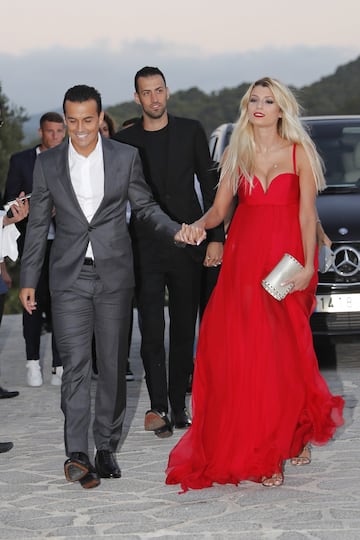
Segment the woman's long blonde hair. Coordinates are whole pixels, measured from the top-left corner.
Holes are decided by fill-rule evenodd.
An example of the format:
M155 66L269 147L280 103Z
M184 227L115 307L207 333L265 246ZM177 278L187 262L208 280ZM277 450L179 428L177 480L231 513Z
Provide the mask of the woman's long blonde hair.
M253 127L248 118L248 105L252 91L257 86L269 88L273 95L276 102L280 108L282 115L279 119L277 129L280 137L292 143L302 145L309 159L314 176L314 180L318 191L324 189L325 184L323 163L312 140L300 120L300 107L291 90L277 80L267 77L258 80L251 85L241 100L240 105L240 116L234 127L227 150L220 165L221 169L220 182L227 174L235 194L238 188L240 178L244 178L252 188L255 165L255 144Z

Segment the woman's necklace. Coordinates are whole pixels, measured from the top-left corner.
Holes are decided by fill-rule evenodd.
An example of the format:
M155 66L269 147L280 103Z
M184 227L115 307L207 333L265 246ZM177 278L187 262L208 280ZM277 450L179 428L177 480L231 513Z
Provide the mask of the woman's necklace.
M285 145L283 140L281 143L274 147L267 148L259 152L262 154L267 155L278 151L282 149ZM274 162L276 163L272 163L271 168L276 169L278 168L279 164L278 162Z

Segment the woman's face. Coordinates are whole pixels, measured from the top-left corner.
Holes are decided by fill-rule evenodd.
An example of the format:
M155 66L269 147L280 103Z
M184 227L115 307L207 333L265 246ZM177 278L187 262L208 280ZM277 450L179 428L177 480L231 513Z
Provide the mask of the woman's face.
M108 125L106 121L104 119L103 121L100 125L100 132L102 136L106 138L110 138L110 134Z
M278 121L281 116L281 112L280 108L276 102L272 91L267 87L259 86L255 86L251 92L247 108L249 122L255 126L262 126L277 125Z

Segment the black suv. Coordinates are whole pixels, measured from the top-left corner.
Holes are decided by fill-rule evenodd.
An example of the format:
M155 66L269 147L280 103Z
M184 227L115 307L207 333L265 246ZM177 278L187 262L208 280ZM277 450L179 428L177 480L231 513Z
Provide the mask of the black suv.
M360 334L360 115L358 116L330 116L304 117L303 120L325 163L327 187L317 198L318 213L324 228L333 243L332 248L335 254L334 263L326 273L319 273L319 281L317 291L317 307L311 318L311 325L315 341L322 343L324 339L333 341L342 338L359 338ZM209 141L210 151L214 161L218 162L229 141L234 124L223 124L212 133Z

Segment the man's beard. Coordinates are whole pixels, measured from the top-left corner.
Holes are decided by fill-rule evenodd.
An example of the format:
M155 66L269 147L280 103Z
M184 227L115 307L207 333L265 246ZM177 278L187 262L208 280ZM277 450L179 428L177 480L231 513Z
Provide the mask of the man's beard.
M144 111L145 115L152 119L158 119L162 117L166 112L166 108L162 108L157 111L148 110Z

